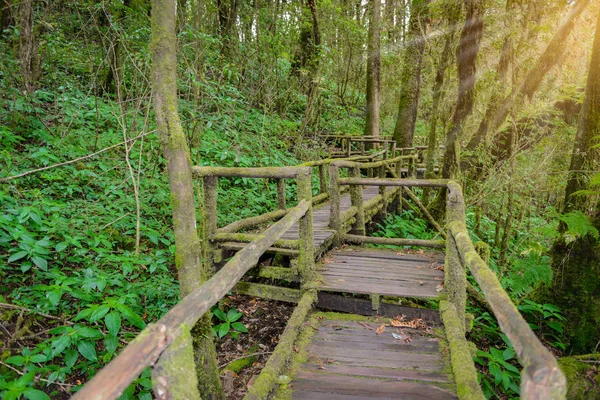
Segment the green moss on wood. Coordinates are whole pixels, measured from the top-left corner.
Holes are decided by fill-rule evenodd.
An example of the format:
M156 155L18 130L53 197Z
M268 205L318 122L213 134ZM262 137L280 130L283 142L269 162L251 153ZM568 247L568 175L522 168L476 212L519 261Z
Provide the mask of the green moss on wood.
M238 282L233 290L237 293L274 300L296 303L300 300L302 293L300 290L255 283L245 282Z

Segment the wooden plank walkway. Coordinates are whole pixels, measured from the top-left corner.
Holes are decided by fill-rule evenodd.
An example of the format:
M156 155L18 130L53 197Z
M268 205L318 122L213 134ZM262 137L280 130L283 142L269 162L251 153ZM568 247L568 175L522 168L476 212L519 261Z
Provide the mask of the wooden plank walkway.
M456 399L450 377L444 371L444 364L438 339L430 334L430 330L423 327L419 329L386 327L383 333L377 335L376 328L382 323L368 323L351 321L333 318L317 319L318 325L307 350L308 354L307 360L300 365L297 372L289 386L293 399L346 399L350 400L369 399Z
M314 244L317 255L327 250L335 232L329 228L330 202L326 202L313 209L313 218ZM295 240L299 238L298 224L294 224L282 237L282 239L290 239ZM378 187L368 187L363 190L363 201L367 201L372 198L378 195ZM350 195L347 193L341 196L340 205L340 209L342 213L351 207Z
M337 250L331 251L324 259L318 270L321 278L321 285L319 289L329 291L421 298L434 298L438 296L444 278L443 267L444 255L440 252L408 252L360 247L347 247Z

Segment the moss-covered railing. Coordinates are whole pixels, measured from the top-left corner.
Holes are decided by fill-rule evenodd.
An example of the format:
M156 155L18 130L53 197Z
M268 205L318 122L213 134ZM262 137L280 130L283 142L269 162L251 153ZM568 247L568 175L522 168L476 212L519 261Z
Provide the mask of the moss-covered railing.
M280 220L259 235L251 237L246 245L211 278L183 299L156 323L150 325L122 350L120 354L105 367L72 398L79 400L93 400L116 399L139 375L146 368L151 366L153 386L156 398L163 399L200 399L190 330L201 317L236 285L248 271L257 264L261 255L295 224L299 223L301 235L294 247L298 248L300 270L303 283L303 295L300 301L301 307L297 307L280 342L293 341L298 331L298 325L316 300L316 293L311 286L315 275L312 222L311 169L307 167L270 168L267 175L283 178L296 178L298 182L298 205L287 210ZM207 219L203 229L216 235L216 179L221 176L263 176L267 172L263 169L212 168L195 171L204 178L205 190L205 215ZM267 365L267 371L279 371L292 349L278 349ZM205 255L211 256L208 262L215 261L209 244Z
M405 246L446 247L444 294L440 304L440 312L449 345L451 362L459 399L485 399L477 380L477 375L466 338L465 318L467 282L467 270L471 272L498 321L500 327L513 346L522 366L521 399L564 399L566 395L566 380L553 355L544 347L504 290L496 276L477 252L469 236L466 226L465 205L460 185L453 181L441 180L400 179L396 171L384 162L362 163L342 161L330 165L330 186L331 200L330 227L336 231L336 243L346 242L361 244L368 243ZM382 199L373 200L373 204L363 204L362 186L394 187L401 188L402 192L411 193L410 200L421 203L409 188L416 187L428 187L446 190L446 229L436 223L440 234L446 240L429 240L378 238L365 236L365 215L368 209ZM340 188L345 185L350 186L352 207L341 216L340 212ZM383 172L377 178L361 177L360 170L385 165L387 172L395 177L389 180ZM349 178L340 178L339 168L349 168Z

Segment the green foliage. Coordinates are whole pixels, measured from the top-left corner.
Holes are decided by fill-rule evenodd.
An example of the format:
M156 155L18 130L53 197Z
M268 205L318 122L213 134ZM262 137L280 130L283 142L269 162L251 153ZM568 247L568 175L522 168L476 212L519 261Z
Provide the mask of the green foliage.
M421 239L431 239L436 235L429 227L427 223L423 218L416 218L414 210L404 210L398 214L389 214L381 224L377 224L378 230L373 233L373 236L379 237L394 238Z
M489 352L478 350L477 355L474 359L475 362L487 368L489 375L480 375L481 382L483 391L487 398L492 398L498 395L497 388L502 388L501 393L509 396L509 398L518 398L520 391L519 387L520 377L520 370L508 361L515 361L515 353L511 344L507 342L507 346L503 351L491 346Z
M583 238L588 234L598 241L599 237L599 233L587 216L582 211L577 210L568 213L559 215L559 219L567 225L567 230L564 234L564 239L567 244L573 242L579 238Z
M235 307L230 308L226 313L215 305L211 313L213 317L216 317L217 324L213 325L213 330L216 336L217 336L221 339L229 333L234 338L238 337L239 333L247 333L248 331L245 325L238 321L243 315L243 313L238 311Z

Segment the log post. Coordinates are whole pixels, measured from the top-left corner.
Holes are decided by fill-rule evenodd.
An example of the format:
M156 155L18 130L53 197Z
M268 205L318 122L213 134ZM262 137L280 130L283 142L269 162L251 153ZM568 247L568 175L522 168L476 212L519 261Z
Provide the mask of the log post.
M320 193L328 193L327 174L327 168L326 164L322 164L320 165L319 166L319 177L320 189Z
M155 395L158 400L200 400L201 398L198 388L198 381L195 368L191 332L185 323L181 327L181 333L169 346L161 355L159 359L152 369L152 376L153 388Z
M446 213L448 230L447 233L445 263L445 281L444 288L447 294L447 298L454 306L464 332L465 332L466 294L467 286L466 267L461 261L455 238L451 232L451 228L454 223L465 224L465 208L464 201L462 197L460 185L455 182L449 182L446 205Z
M415 179L417 178L417 156L414 157L409 159L408 162L408 174L410 178Z
M287 209L286 208L285 187L285 181L283 178L279 178L276 180L277 188L277 197L278 209L283 210Z
M357 212L355 217L356 221L353 227L353 230L356 234L364 236L366 234L364 209L362 191L362 185L351 185L350 190L351 204L357 208ZM351 177L360 178L360 168L356 166L349 168L348 175Z
M347 152L346 154L348 158L349 157L351 156L351 142L352 142L351 138L347 138L346 140L347 146L346 150Z
M203 178L204 194L203 213L204 219L203 230L203 240L205 269L214 274L215 266L216 245L215 247L211 240L212 235L216 233L217 229L217 190L218 178L214 176L207 176Z
M365 154L365 142L360 142L360 154L363 155Z
M314 240L312 204L302 218L299 219L299 229L300 251L298 262L299 272L302 285L304 286L315 280L316 269L315 271L314 255L315 251L314 246ZM297 192L298 202L305 200L312 203L312 186L311 188L312 173L300 174L297 177Z
M390 146L391 158L395 158L396 156L396 147L397 145L395 141L394 141L390 143Z
M342 225L340 217L340 205L341 197L339 181L339 169L335 164L330 164L329 169L329 178L330 208L329 228L337 232L335 233L332 246L337 248L341 243L341 237L344 232L342 232Z

